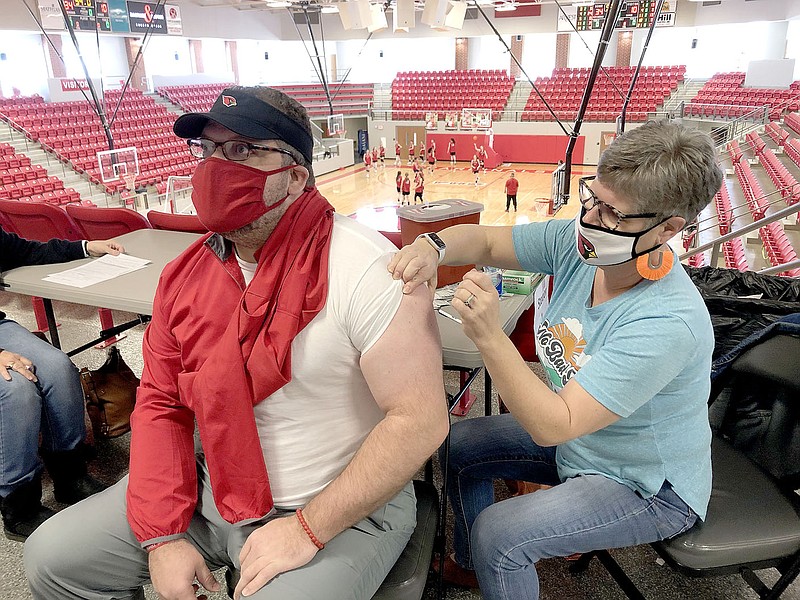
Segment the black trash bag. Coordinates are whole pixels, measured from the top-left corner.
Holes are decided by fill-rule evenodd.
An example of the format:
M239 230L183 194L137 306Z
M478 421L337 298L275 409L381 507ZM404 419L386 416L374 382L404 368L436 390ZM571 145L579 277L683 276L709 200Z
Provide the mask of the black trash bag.
M715 346L713 360L733 349L736 345L753 333L789 314L800 312L800 279L763 275L751 271L743 272L733 269L706 267L695 268L683 266L700 292L710 313L715 337Z

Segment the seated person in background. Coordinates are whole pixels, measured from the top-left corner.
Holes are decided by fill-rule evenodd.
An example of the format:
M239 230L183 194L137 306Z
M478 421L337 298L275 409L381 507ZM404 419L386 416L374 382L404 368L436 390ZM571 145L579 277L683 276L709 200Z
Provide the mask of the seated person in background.
M41 455L53 481L55 497L58 502L73 504L107 487L87 475L85 459L81 443L85 437L84 398L77 368L66 355L15 322L0 311L0 440L0 505L6 538L21 542L55 512L42 506L41 462L39 456L41 432ZM122 245L114 241L69 241L55 239L45 243L23 239L0 228L0 272L23 266L66 262L90 256L98 257L108 253L115 255L125 251Z
M474 341L510 414L459 421L452 429L449 491L455 515L455 555L444 559L445 578L467 586L479 583L484 599L538 599L539 587L535 564L539 559L651 542L680 534L705 516L711 490L710 431L707 406L714 335L704 302L667 243L708 204L723 182L711 138L700 131L665 122L650 122L619 137L600 157L597 175L579 181L581 211L575 220L553 220L510 227L454 226L438 233L446 245L444 265L479 264L553 274L553 294L536 336L537 353L549 377L548 386L532 373L499 325L498 295L488 276L472 271L466 274L453 300L466 334ZM424 238L400 250L388 266L395 277L404 279L409 294L422 282L436 277L438 252ZM493 482L495 478L518 479L554 487L493 504Z
M173 129L201 160L193 177L193 200L199 218L212 233L195 242L163 271L143 345L145 366L132 419L131 467L129 478L49 521L26 545L26 569L34 599L129 598L149 579L161 598L195 598L194 579L210 591L220 588L209 570L226 566L242 573L234 594L256 599L371 598L403 550L415 526L415 499L410 479L446 437L448 425L441 366L441 350L431 302L424 290L406 296L387 272L391 243L377 232L338 215L314 186L311 125L304 107L280 91L264 87L235 87L224 90L208 113L189 113L178 118ZM202 449L196 455L193 435L197 423Z

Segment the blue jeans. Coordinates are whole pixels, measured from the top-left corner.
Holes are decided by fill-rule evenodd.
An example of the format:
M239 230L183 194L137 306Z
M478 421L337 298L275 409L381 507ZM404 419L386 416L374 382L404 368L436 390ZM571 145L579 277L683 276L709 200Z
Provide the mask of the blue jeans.
M31 382L16 372L11 372L11 382L0 377L0 497L5 497L17 487L34 479L42 470L38 455L40 431L42 435L42 449L48 451L62 451L74 449L85 436L83 393L77 368L65 354L11 320L0 320L0 348L22 355L33 362L38 383Z
M555 447L539 447L510 414L465 420L455 424L451 431L451 450L448 474L449 496L455 515L454 537L455 559L462 567L475 569L484 599L538 599L539 589L535 563L540 559L604 549L637 545L671 537L691 527L698 518L666 482L657 495L646 499L626 486L602 475L582 475L560 483L555 462ZM516 479L556 486L494 504L493 478Z

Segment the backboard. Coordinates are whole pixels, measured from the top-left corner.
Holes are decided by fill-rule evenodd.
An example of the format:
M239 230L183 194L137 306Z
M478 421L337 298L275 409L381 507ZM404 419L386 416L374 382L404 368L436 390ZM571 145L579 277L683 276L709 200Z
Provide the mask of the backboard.
M101 179L103 183L109 183L115 181L123 181L129 189L132 188L136 177L139 173L139 169L138 156L136 147L122 148L97 152L97 155Z

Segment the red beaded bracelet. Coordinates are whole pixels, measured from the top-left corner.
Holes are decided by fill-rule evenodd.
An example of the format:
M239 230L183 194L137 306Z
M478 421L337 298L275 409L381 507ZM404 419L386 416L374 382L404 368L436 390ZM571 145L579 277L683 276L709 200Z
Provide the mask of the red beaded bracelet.
M306 522L302 513L302 511L299 507L295 512L295 513L302 527L310 539L319 550L323 549L325 545L315 536Z

